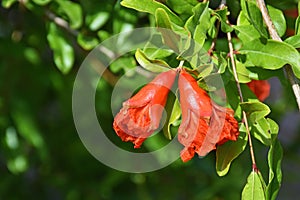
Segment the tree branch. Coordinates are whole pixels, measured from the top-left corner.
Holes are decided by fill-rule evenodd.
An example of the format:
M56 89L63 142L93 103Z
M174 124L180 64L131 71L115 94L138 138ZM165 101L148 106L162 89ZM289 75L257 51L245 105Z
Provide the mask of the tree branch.
M257 0L257 4L259 8L260 9L265 23L267 27L269 32L272 39L282 42L282 40L278 34L272 21L268 13L264 0ZM297 79L294 74L290 65L285 65L284 68L285 71L288 79L291 85L295 96L299 111L300 111L300 88Z

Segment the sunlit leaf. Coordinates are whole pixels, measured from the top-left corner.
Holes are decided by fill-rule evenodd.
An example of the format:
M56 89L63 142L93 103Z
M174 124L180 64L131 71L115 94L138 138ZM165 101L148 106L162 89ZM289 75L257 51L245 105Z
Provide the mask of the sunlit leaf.
M73 65L74 61L74 52L73 48L69 43L64 36L64 35L61 30L57 27L55 23L50 23L49 25L49 29L47 37L50 46L53 51L54 55L54 61L59 70L65 74L68 73L71 69Z
M260 178L258 174L258 172L252 171L248 177L247 179L247 183L244 188L242 192L242 200L264 200L266 199L264 190L263 189L263 185Z
M153 0L123 0L121 3L122 7L123 6L137 10L141 12L146 12L154 15L157 8L161 8L165 10L167 13L169 17L172 22L178 25L183 25L183 23L181 19L165 5L157 1Z
M2 0L2 5L4 8L8 8L12 6L14 3L18 2L18 0Z
M79 33L77 37L77 41L80 46L84 49L86 50L90 50L96 47L99 43L98 39L94 37L85 35L83 33Z
M82 10L80 5L71 1L59 0L55 0L59 5L63 12L67 15L70 22L71 29L72 28L76 29L79 28L82 24L83 19L82 14Z
M208 7L208 3L199 3L199 4L195 6L192 10L193 11L193 15L187 20L185 26L191 33L194 40L199 43L200 47L201 46L203 45L206 38L206 35L208 30L211 26L210 19L210 13Z
M135 56L139 64L144 68L152 72L161 72L168 71L170 68L168 64L165 61L156 59L154 60L152 60L146 57L144 53L139 49L138 49L135 54Z
M39 5L42 5L43 6L47 4L53 0L32 0L33 2Z
M242 108L247 114L252 122L254 123L263 118L270 113L270 108L265 104L259 101L255 101L253 102L246 102L240 103L240 104Z
M222 145L217 147L216 154L216 170L219 176L223 176L227 174L229 170L231 164L234 159L236 158L244 151L247 144L248 138L246 132L245 127L242 125L240 129L240 134L237 141L228 141Z
M239 39L241 39L244 44L246 44L246 43L255 39L261 38L260 37L260 35L258 31L251 25L241 25L239 26L233 26L233 27L235 30Z
M296 76L300 79L300 55L298 51L292 46L286 43L272 40L269 40L264 43L259 40L254 40L245 44L240 51L241 53L246 54L247 58L247 63L248 61L250 66L253 65L261 67L266 69L270 69L274 70L282 67L286 64L290 64Z
M241 6L242 10L245 14L248 20L256 29L260 34L262 36L265 38L268 38L268 33L264 24L261 12L259 8L257 6L255 1L242 0L241 2Z
M267 7L268 9L269 14L274 25L276 29L279 36L283 36L285 34L286 30L286 22L285 17L282 11L278 9L268 5Z
M291 45L295 48L300 48L300 35L296 35L289 37L283 42L285 42Z

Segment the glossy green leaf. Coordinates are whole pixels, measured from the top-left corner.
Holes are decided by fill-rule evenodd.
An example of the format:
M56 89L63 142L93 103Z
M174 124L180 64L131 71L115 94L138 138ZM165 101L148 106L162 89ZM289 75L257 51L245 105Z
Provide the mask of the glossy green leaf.
M183 25L183 23L181 19L165 5L157 1L153 0L123 0L121 3L122 7L123 6L137 10L141 12L146 12L151 14L154 15L157 9L160 8L164 9L167 13L169 17L172 22L178 25Z
M264 190L263 189L263 184L258 174L258 172L252 171L248 177L247 179L247 183L244 188L242 192L242 200L264 200L266 199Z
M272 142L271 135L271 125L273 125L274 124L270 124L268 120L265 118L261 118L254 123L252 124L251 122L251 128L252 126L251 132L256 139L257 139L265 145L268 146L270 146Z
M79 28L82 24L82 10L80 5L71 1L59 0L55 0L59 5L61 10L67 15L70 22L71 29L72 28L76 29Z
M237 21L237 26L246 26L251 25L251 24L248 19L247 16L247 15L246 11L242 10L241 10L238 16Z
M18 0L2 0L2 5L4 8L8 8L12 6L14 3L18 2Z
M53 0L32 0L33 2L39 5L42 5L43 6L47 4Z
M267 186L267 192L266 190L267 199L274 200L275 200L281 186L282 176L281 166L281 162L283 157L283 151L280 143L278 139L276 138L275 138L272 144L268 153L269 176L269 182Z
M212 11L214 15L216 15L221 22L221 30L226 33L226 32L230 32L234 30L233 29L227 22L227 16L229 12L228 13L228 9L229 8L225 7L224 8L219 10L213 11Z
M110 69L113 73L117 73L121 71L121 70L125 70L124 71L127 76L133 75L134 71L132 69L136 67L136 62L134 58L130 56L131 57L121 57L116 60L112 63L110 65Z
M166 105L167 117L166 122L163 128L163 132L166 138L170 140L172 139L171 126L172 125L179 119L181 115L181 111L179 102L175 94L169 92L168 101Z
M210 14L208 6L208 2L206 3L200 3L192 9L193 13L193 15L186 21L185 28L189 30L192 35L192 37L195 41L199 43L200 47L201 46L204 44L206 37L207 32L211 26L210 21Z
M109 20L110 14L109 12L99 12L97 13L88 15L87 17L86 15L86 23L90 29L90 30L94 31L99 29L100 28Z
M272 21L276 29L279 36L283 36L285 34L287 26L286 27L286 22L285 17L282 11L278 9L268 5L267 8Z
M253 65L261 67L267 69L278 69L282 67L286 64L290 64L296 76L300 79L300 55L298 51L292 46L286 43L272 40L265 41L267 43L263 43L259 40L254 40L246 43L240 51L242 53L246 54L247 58L247 63L248 61L250 66Z
M244 44L246 44L246 43L255 39L261 38L260 37L260 35L258 31L251 25L241 25L239 26L233 26L233 27L235 30L239 39L241 39Z
M160 8L158 8L155 12L156 25L159 27L168 29L172 29L171 24L170 18L169 17L167 13L164 9Z
M240 83L247 83L251 81L251 75L250 75L251 73L245 66L244 64L238 61L236 61L236 68L238 76L238 79Z
M244 125L243 124L240 128L240 134L237 141L228 141L222 145L217 147L216 154L216 169L217 173L219 176L223 176L227 174L230 168L230 166L233 160L239 156L245 149L247 145L248 138L245 129Z
M74 52L73 48L69 43L64 36L63 32L59 29L55 23L50 23L47 38L50 46L53 51L54 55L54 61L56 65L61 72L65 74L69 72L71 69L74 63Z
M135 56L139 64L144 68L149 71L154 72L161 72L168 71L170 68L168 64L165 61L156 59L152 60L146 57L146 55L139 49L136 50Z
M168 0L165 3L170 9L171 7L173 11L177 13L182 17L180 18L184 18L184 19L192 15L193 13L192 11L193 7L199 3L197 0Z
M263 118L270 113L270 108L265 104L261 102L257 101L252 101L254 102L246 102L240 103L242 110L244 110L247 114L248 115L250 120L254 123Z
M296 35L289 37L283 42L285 42L291 45L295 48L300 48L300 35Z
M99 43L98 39L94 37L85 35L83 33L79 33L77 37L77 41L80 46L84 49L86 50L90 50L96 47Z
M167 13L164 9L160 8L158 8L155 12L155 16L156 24L159 28L158 31L160 31L162 35L163 41L164 44L171 49L172 49L176 52L180 51L178 46L180 37L175 32L171 31L172 27L170 19Z
M260 34L262 37L267 38L268 38L268 33L264 24L261 12L257 6L255 1L241 0L241 6L242 10L245 14L246 15L248 20L256 29Z

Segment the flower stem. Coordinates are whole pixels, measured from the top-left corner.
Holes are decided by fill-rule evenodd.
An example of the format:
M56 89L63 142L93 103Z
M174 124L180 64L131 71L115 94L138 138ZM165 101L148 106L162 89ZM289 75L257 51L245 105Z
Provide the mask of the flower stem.
M264 21L267 27L269 32L272 39L282 42L282 40L278 34L270 17L267 10L264 0L256 0L257 4L262 14L263 18ZM285 65L284 68L285 71L288 79L291 85L295 96L299 111L300 111L300 87L298 83L297 84L297 79L294 74L292 70L290 65Z
M228 45L229 47L229 54L231 62L232 68L234 74L234 78L237 86L240 99L240 102L243 103L244 101L243 96L239 82L237 73L235 61L234 56L234 49L233 47L231 34L229 31L227 34ZM248 140L250 151L251 158L252 162L252 166L253 170L257 170L255 158L253 146L251 136L249 129L249 126L247 116L245 111L242 111L243 117L243 122L246 128L246 131L248 136Z

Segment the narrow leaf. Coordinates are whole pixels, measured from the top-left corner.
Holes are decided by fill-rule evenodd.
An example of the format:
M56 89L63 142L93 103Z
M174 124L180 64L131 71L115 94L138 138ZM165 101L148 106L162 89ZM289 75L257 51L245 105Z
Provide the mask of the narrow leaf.
M267 186L267 199L274 200L275 200L280 188L282 179L281 163L283 155L283 151L281 146L279 140L276 138L271 146L271 147L268 154L269 176L269 182Z

